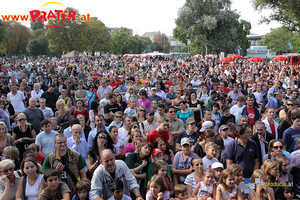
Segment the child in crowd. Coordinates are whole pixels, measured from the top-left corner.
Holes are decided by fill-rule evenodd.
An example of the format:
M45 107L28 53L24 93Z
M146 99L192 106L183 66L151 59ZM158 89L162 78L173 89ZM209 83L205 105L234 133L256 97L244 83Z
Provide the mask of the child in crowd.
M202 158L205 157L206 153L204 150L205 148L205 144L208 142L213 142L214 140L215 133L214 131L210 129L206 129L202 134L203 135L200 135L197 141L197 143L194 148L194 152L200 157Z
M230 169L226 169L222 171L221 176L219 180L218 185L216 191L216 200L226 199L235 199L242 200L243 198L241 191L241 189L235 184L234 179L234 175L233 171L229 170Z
M134 130L132 130L130 134L130 139L129 137L128 143L124 148L125 157L127 157L129 153L134 153L139 145L141 144L142 140L142 135L140 131L141 130L136 129Z
M225 149L228 144L234 140L235 139L233 139L229 137L228 136L229 127L226 125L222 125L220 128L220 134L222 138L224 143L224 147L225 147L223 150L222 148L220 162L224 164L226 166L225 150Z
M34 152L30 150L26 150L23 154L23 159L30 157L31 157L35 159L35 157ZM36 164L39 166L40 170L42 169L42 165L38 163Z
M294 198L295 191L294 187L290 186L285 186L287 187L281 187L276 190L275 199L278 200L296 200L296 198Z
M273 160L269 159L267 159L263 164L261 168L261 169L265 174L267 178L267 182L273 183L278 182L278 179L280 175L279 172L279 167L278 163Z
M198 123L196 129L195 127L195 132L196 132L200 133L199 132L202 127L203 122L208 121L212 121L214 126L215 126L215 121L211 119L211 110L209 109L205 109L203 112L204 117L203 120Z
M221 171L222 172L224 168L223 164L219 162L216 162L212 164L212 168L214 172L214 185L216 186L219 181L221 175Z
M28 150L29 150L33 151L34 155L34 157L40 165L43 165L44 159L45 161L45 156L43 154L39 153L40 149L39 145L35 143L33 143L28 146Z
M258 169L255 169L250 179L250 183L254 183L256 182L255 179L259 178L261 184L255 184L255 189L250 189L250 191L249 195L250 199L270 200L275 200L274 190L270 187L266 187L265 184L266 183L268 182L265 174L262 170Z
M233 123L235 122L231 123L228 123L227 125L229 129L228 132L228 137L235 139L236 127L237 126Z
M109 188L111 193L114 195L107 200L131 200L133 199L125 194L123 194L123 190L124 186L123 181L117 178L115 178L110 184L110 188Z
M16 147L10 146L8 146L3 149L2 157L6 158L4 159L9 159L13 161L15 165L15 169L13 170L19 170L20 168L21 163L20 162L18 158L19 156L19 151Z
M235 116L232 114L230 114L230 107L227 105L223 105L222 108L222 110L224 114L221 119L220 122L220 126L225 125L227 125L229 123L235 123Z
M124 114L124 115L128 115L132 117L135 117L137 115L136 102L135 98L131 98L129 101L129 105L127 109L125 109Z
M115 126L110 126L109 131L109 133L114 144L113 143L114 149L115 159L121 159L125 158L124 149L124 142L122 140L118 139L117 140L118 134L118 128Z
M202 181L203 181L203 163L202 158L198 157L200 156L194 156L191 161L192 165L192 169L195 171L193 172L187 176L184 183L185 183L187 188L189 198L190 197L192 197L192 193L194 190L196 186L196 184Z
M215 162L219 162L218 159L215 158L216 154L217 151L219 147L213 142L209 142L205 144L205 147L206 155L203 159L203 169L205 170L207 168L211 168L211 165Z
M155 148L154 150L153 148L151 159L153 162L149 164L147 171L147 180L149 181L151 179L152 175L157 173L160 168L163 167L164 164L161 162L159 161L163 161L163 153L160 148ZM169 165L167 163L167 175L170 176L171 176L171 169Z
M214 177L214 173L212 169L208 168L203 171L203 181L198 183L197 184L194 191L193 192L193 197L202 197L197 199L199 200L212 200L214 196L215 192L214 186L213 185Z
M70 194L71 192L67 184L60 181L59 174L59 173L56 169L50 168L48 169L46 169L44 173L44 180L47 186L41 193L39 197L39 200L50 200L54 199L69 200L70 198Z
M71 199L73 200L89 200L89 192L91 188L91 182L88 180L82 180L78 182L77 182L75 187L75 191L76 195Z
M117 126L115 127L120 128L123 126L123 120L122 113L121 111L117 111L115 114L114 118L112 122L109 126L109 128L113 126Z
M173 198L169 199L172 200L196 200L199 198L189 198L186 185L181 184L177 184L176 186L175 184L174 191L175 195L175 199Z
M231 164L229 168L227 169L231 169L229 170L233 171L235 179L235 184L238 186L240 186L240 183L242 183L243 178L244 180L243 175L243 170L239 165L235 164Z
M169 192L170 192L170 195L173 195L174 193L174 188L173 188L171 175L170 166L165 161L161 160L157 160L156 162L155 160L154 166L151 177L155 175L156 174L160 175L162 178L163 176L164 184ZM149 189L150 185L151 184L148 184L147 189ZM148 179L149 180L152 178Z
M287 156L281 155L279 155L275 157L275 162L277 162L278 163L280 176L278 180L279 183L286 182L292 182L293 180L291 175L288 171L289 161L289 159L285 157Z
M146 194L146 200L166 200L170 199L170 193L167 189L164 184L163 177L162 177L159 175L155 175L151 178L150 183L150 188Z

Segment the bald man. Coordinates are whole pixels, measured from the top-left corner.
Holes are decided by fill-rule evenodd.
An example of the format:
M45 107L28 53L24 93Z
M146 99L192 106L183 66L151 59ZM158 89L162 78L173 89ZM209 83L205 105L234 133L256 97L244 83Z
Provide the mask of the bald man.
M31 97L29 100L29 106L22 112L26 115L27 121L28 123L32 124L33 127L35 131L36 136L38 134L39 134L42 127L41 126L41 121L45 119L43 114L42 110L36 107L37 103L37 101L35 97Z
M81 154L81 155L88 164L88 150L89 152L88 144L85 139L80 137L82 133L82 126L78 124L74 124L71 128L72 137L69 137L67 140L67 145L69 149L74 150Z
M108 199L113 195L109 189L110 182L115 178L117 178L123 181L124 187L123 191L126 195L130 196L130 190L135 194L137 200L143 200L139 190L139 185L138 185L135 177L131 173L128 167L123 160L116 160L112 151L108 149L104 149L100 155L101 156L100 163L102 164L97 167L93 174L91 189L89 195L90 200L99 200Z

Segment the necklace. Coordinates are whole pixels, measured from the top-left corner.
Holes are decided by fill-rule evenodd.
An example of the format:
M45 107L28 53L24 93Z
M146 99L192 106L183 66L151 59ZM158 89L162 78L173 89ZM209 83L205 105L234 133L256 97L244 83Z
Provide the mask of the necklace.
M3 140L6 139L6 134L5 137L1 138L0 139L1 142Z

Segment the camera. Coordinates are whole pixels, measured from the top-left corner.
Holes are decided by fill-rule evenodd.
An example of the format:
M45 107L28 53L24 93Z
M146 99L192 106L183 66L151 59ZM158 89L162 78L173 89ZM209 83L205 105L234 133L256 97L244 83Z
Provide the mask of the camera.
M67 163L67 158L65 157L61 157L60 162L64 165L68 164Z

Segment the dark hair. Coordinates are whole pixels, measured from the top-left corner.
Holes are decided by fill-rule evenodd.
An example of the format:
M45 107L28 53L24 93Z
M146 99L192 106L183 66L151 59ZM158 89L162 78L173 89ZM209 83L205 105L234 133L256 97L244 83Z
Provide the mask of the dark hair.
M91 110L95 110L93 111L97 110L98 105L99 105L98 101L94 100L93 102L92 100L91 106Z
M111 99L116 95L112 93L109 95L109 99Z
M44 176L43 177L45 181L46 183L47 181L47 179L52 176L57 176L59 179L59 173L56 169L52 168L49 168L44 171Z
M213 109L213 107L217 107L219 110L220 108L219 104L215 102L216 103L212 103L211 108L212 111Z
M237 129L236 134L236 136L239 137L239 136L244 134L246 129L247 128L251 128L251 126L244 124L240 125L242 124L238 125L237 126L236 131Z
M55 85L54 84L50 84L49 87L55 88Z
M291 119L293 120L300 119L300 113L298 112L294 113L291 114Z
M98 114L94 116L94 119L97 117L101 118L101 116L104 120L106 118L101 114L98 113Z
M222 110L223 112L230 109L231 108L227 105L222 105Z
M147 92L143 89L142 88L139 92L140 96L142 94L146 96L147 99L148 97Z
M175 109L176 112L176 108L172 105L171 105L167 107L166 112L169 112L170 109Z
M38 165L36 159L31 157L27 157L29 158L24 158L21 164L21 167L20 167L22 175L25 176L26 176L26 175L23 169L24 169L25 163L28 162L32 162L36 167L37 168L36 173L38 174L42 174L42 173L39 166Z
M162 108L165 109L165 105L163 104L158 104L158 108Z
M90 190L91 190L91 182L88 180L82 180L78 182L77 181L75 188L75 192L76 194L80 191L85 190L88 192L88 195ZM86 198L89 199L89 196Z
M80 121L76 118L72 119L71 118L70 125L72 126L76 124L80 124Z
M23 158L27 158L25 157L29 154L33 154L35 153L31 150L25 150L27 151L23 152Z
M148 161L150 158L152 153L153 147L153 145L152 144L148 142L143 142L145 143L140 144L136 150L136 154L139 154L141 150L141 148L143 148L145 146L151 147L151 149L149 155L145 156L144 160Z
M291 193L293 193L295 196L295 191L294 187L290 186L288 186L282 187L284 186L280 187L276 190L275 195L276 193L276 200L277 198L280 199L286 199L284 196L284 192ZM293 196L292 198L294 199Z
M168 146L166 142L163 138L157 138L154 143L154 144L153 148L156 149L154 148L159 148L158 145L159 142L162 141L165 143L166 147L166 149L164 153L168 155L170 154L170 151Z
M90 151L96 155L100 156L99 155L98 146L97 139L100 133L101 134L105 134L107 137L107 143L105 144L107 149L109 149L113 152L114 152L114 148L113 146L114 142L112 140L110 136L107 132L107 131L103 129L99 131L98 131L93 141L93 145Z
M116 126L110 126L109 131L110 132L113 130L111 129L118 128Z
M114 178L113 181L110 182L109 187L109 188L112 193L116 191L116 190L120 190L123 189L124 186L123 181L117 178Z
M42 127L45 125L51 124L51 121L48 119L44 119L41 123Z
M80 101L82 104L83 105L84 104L83 100L79 99L75 101L77 102L76 103Z

